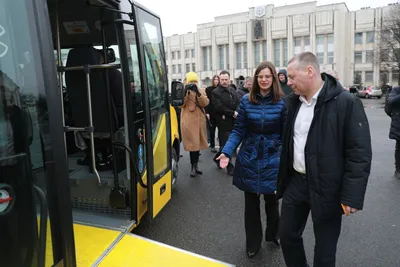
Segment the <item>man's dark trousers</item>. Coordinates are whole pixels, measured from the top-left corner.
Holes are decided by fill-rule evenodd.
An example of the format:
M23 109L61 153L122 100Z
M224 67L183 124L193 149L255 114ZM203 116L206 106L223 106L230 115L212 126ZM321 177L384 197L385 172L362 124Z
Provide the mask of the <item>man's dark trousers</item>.
M210 123L207 123L209 132L209 137L210 147L213 148L215 147L215 132L217 127L216 126L216 120L215 116L210 115Z
M231 131L224 130L220 131L218 128L218 133L219 143L220 147L219 152L221 152L224 146L228 140L230 135ZM232 172L234 168L234 166L230 161L227 167L227 170L228 172Z
M309 183L307 177L294 171L291 179L284 193L281 212L280 235L281 244L285 261L287 267L308 267L307 263L302 236L310 211L310 204ZM341 230L342 214L335 214L329 218L320 220L314 223L313 227L315 238L314 261L314 267L335 267L337 244Z

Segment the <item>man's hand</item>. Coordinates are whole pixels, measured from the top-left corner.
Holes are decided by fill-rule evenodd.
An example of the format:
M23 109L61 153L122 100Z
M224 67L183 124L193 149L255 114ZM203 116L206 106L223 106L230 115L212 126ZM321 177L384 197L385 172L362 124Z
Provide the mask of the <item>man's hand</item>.
M357 212L358 211L360 210L353 208L352 208L346 205L342 204L342 207L344 212L346 216L350 216L349 215Z
M234 118L236 119L238 114L239 113L235 111L233 117Z

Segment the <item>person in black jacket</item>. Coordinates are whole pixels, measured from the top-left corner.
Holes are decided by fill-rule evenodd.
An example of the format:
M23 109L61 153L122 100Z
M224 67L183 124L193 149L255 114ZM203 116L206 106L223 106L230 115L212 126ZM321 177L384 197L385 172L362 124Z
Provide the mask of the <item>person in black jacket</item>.
M281 88L285 95L288 95L293 92L291 87L288 84L287 71L285 69L281 69L278 73L278 76L280 83Z
M342 213L348 215L362 209L371 166L372 152L369 124L361 100L345 91L338 81L333 77L327 74L321 74L319 64L315 55L309 52L304 52L290 60L288 66L289 85L293 88L294 94L287 96L287 119L284 133L278 178L277 193L278 198L283 198L282 203L280 231L280 239L285 261L288 267L308 267L303 244L302 235L311 209L315 239L314 267L335 267L337 242L341 231Z
M249 76L245 78L244 83L244 84L239 86L239 87L236 91L238 97L240 101L243 96L249 93L252 87L253 79L253 78Z
M396 140L395 151L395 171L394 176L400 180L400 87L393 87L388 93L385 106L385 111L387 115L391 117L391 122L389 136L390 139Z
M215 75L212 80L212 85L206 88L206 93L209 100L209 104L208 105L205 109L207 116L207 117L210 122L208 125L209 135L209 140L210 144L211 152L216 153L217 151L215 147L215 141L216 121L216 116L213 105L212 98L212 94L213 90L219 86L219 76Z
M212 92L213 105L216 116L216 120L218 129L218 135L220 147L219 153L216 155L218 156L228 139L230 134L233 129L238 112L236 111L240 101L237 96L236 92L233 88L229 86L230 78L230 73L225 70L221 71L219 76L220 82L219 86ZM234 166L230 161L227 167L227 171L229 175L233 176L234 172Z

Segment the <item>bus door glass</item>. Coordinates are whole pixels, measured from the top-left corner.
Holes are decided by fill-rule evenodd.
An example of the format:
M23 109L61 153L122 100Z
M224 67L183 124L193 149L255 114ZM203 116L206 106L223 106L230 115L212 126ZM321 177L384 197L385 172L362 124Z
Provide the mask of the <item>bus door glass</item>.
M153 197L153 218L169 200L171 196L171 173L169 172L171 168L171 147L170 124L168 97L168 85L165 61L165 55L160 20L156 17L144 10L137 7L136 12L141 42L141 49L144 59L144 65L147 83L141 87L147 90L149 103L149 111L147 111L151 119L151 124L153 152L153 182L154 186Z
M49 227L48 216L48 206L52 207L53 202L47 199L47 193L46 182L55 177L54 168L46 164L52 156L53 148L50 136L50 129L46 95L37 32L33 10L32 1L15 0L15 1L0 0L0 260L1 266L44 266L45 262L49 266L54 264L52 253L46 259L46 239ZM52 244L47 242L47 250L52 252ZM56 227L57 223L52 221L52 226Z
M137 194L137 217L138 221L147 212L147 190L145 186L147 185L147 174L146 151L146 145L144 136L145 130L145 126L144 107L142 99L142 95L143 85L140 77L139 64L137 45L135 34L135 28L133 24L129 22L129 18L126 14L121 16L129 23L122 24L122 27L125 46L127 59L128 78L128 84L130 91L130 99L133 123L134 123L133 130L133 144L130 145L135 155L136 163L138 174L134 170L134 175L138 181L141 180L143 185L141 185L139 181L136 186ZM130 7L126 10L130 11ZM122 56L117 54L116 56Z

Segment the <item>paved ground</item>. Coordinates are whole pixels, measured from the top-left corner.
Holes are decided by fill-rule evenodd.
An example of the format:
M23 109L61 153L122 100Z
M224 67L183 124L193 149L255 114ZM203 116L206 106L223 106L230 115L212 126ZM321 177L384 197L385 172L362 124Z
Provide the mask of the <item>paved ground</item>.
M212 161L213 154L208 151L202 151L200 166L204 172L204 176L193 179L189 177L189 170L188 153L181 158L179 179L177 188L171 201L148 229L139 229L138 234L183 249L209 257L234 264L240 267L265 266L284 267L281 251L264 243L262 253L252 260L246 259L244 243L245 238L244 227L244 198L243 193L232 186L232 178L226 175L225 170L218 170ZM393 157L395 142L388 139L389 119L383 111L383 100L363 100L370 124L373 141L373 156L372 169L365 204L365 210L353 216L344 218L341 237L338 245L337 266L342 267L383 267L400 266L400 200L400 180L396 180L393 176L394 161ZM308 258L312 264L314 239L310 222L304 234L304 240Z

